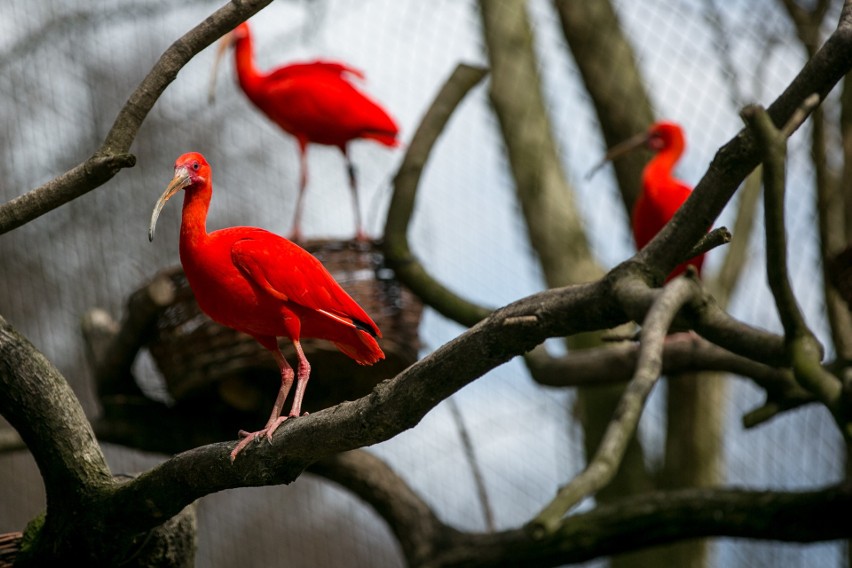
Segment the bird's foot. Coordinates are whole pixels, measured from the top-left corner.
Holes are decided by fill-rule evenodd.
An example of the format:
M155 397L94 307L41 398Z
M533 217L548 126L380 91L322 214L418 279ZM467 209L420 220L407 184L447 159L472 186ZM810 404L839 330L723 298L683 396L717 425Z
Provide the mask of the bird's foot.
M356 243L369 243L371 239L363 229L358 228L353 238Z
M239 435L242 439L232 451L230 454L230 461L233 463L239 453L253 441L266 432L263 430L256 432L247 432L243 430L239 431Z
M267 441L271 443L273 434L280 424L287 420L290 416L283 416L271 421L261 430L254 432L250 432L243 430L238 431L238 436L242 439L230 454L230 459L233 462L238 454L253 441L266 436Z

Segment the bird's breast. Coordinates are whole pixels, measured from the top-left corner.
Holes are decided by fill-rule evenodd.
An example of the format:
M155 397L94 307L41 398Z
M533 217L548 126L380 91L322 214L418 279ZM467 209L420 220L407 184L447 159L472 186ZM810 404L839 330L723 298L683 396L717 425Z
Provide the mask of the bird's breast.
M211 250L194 251L190 253L181 252L181 260L186 276L200 309L216 322L252 335L287 335L284 326L285 309L282 302L262 293L250 284L239 270L232 263L229 247L210 247Z

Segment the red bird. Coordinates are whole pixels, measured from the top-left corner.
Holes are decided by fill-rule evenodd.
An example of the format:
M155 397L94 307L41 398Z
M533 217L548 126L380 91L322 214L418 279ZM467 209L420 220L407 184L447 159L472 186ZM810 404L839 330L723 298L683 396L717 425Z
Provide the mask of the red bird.
M342 150L346 163L356 220L356 239L363 240L367 238L363 228L358 200L355 168L348 155L347 146L350 141L361 138L375 140L389 147L398 147L398 126L385 110L353 86L349 79L349 75L364 79L362 72L341 63L321 60L284 66L267 73L260 72L254 64L252 38L248 23L243 23L222 39L214 68L214 78L219 59L230 45L234 45L236 70L239 83L249 100L271 120L298 140L300 155L300 177L299 188L291 239L301 240L300 224L303 196L307 183L307 145L311 143L335 146Z
M149 229L149 241L153 239L157 219L165 203L181 189L185 189L179 245L180 257L187 279L201 309L215 321L250 335L272 353L281 371L281 386L269 419L264 428L256 432L240 432L242 439L230 454L232 460L253 440L266 436L269 440L278 426L288 418L298 417L311 368L300 345L300 337L324 338L331 341L344 353L360 364L369 365L383 359L384 355L376 340L381 334L377 326L360 306L341 288L318 260L304 249L282 237L256 227L233 227L207 233L206 222L212 192L211 169L202 154L192 152L180 156L175 163L174 176L154 208ZM289 337L293 344L299 360L295 394L289 414L281 417L283 406L294 380L294 372L279 349L276 337Z
M615 146L607 152L604 162L611 160L641 145L645 145L656 154L644 168L642 178L642 190L634 206L631 219L633 235L637 248L641 250L664 227L690 195L692 190L688 185L673 176L672 171L685 149L685 139L682 128L677 123L666 121L659 121L650 126L648 130L633 137ZM668 275L666 282L684 272L687 265L694 265L700 275L704 259L703 253L679 265Z

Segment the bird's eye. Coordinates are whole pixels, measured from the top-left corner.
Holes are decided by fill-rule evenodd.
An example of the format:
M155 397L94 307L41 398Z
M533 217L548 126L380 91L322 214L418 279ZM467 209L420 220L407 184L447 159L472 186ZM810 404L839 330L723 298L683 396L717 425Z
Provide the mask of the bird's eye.
M200 167L200 165L197 161L192 163L192 168L194 171L198 171Z

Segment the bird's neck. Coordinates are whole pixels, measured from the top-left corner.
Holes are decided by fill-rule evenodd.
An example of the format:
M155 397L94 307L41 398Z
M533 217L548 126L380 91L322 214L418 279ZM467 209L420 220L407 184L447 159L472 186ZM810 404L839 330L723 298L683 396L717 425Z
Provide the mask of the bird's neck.
M664 187L667 184L661 184L660 180L671 180L674 167L680 158L684 150L684 144L675 142L659 151L648 164L643 172L643 185L646 191L656 188Z
M254 61L252 39L250 35L246 35L238 40L235 45L235 64L238 80L243 90L250 96L256 89L258 82L262 77L262 73L256 67Z
M182 214L182 218L180 234L180 251L182 260L187 253L191 254L195 250L207 239L206 221L212 193L209 183L205 186L188 188L185 192Z

